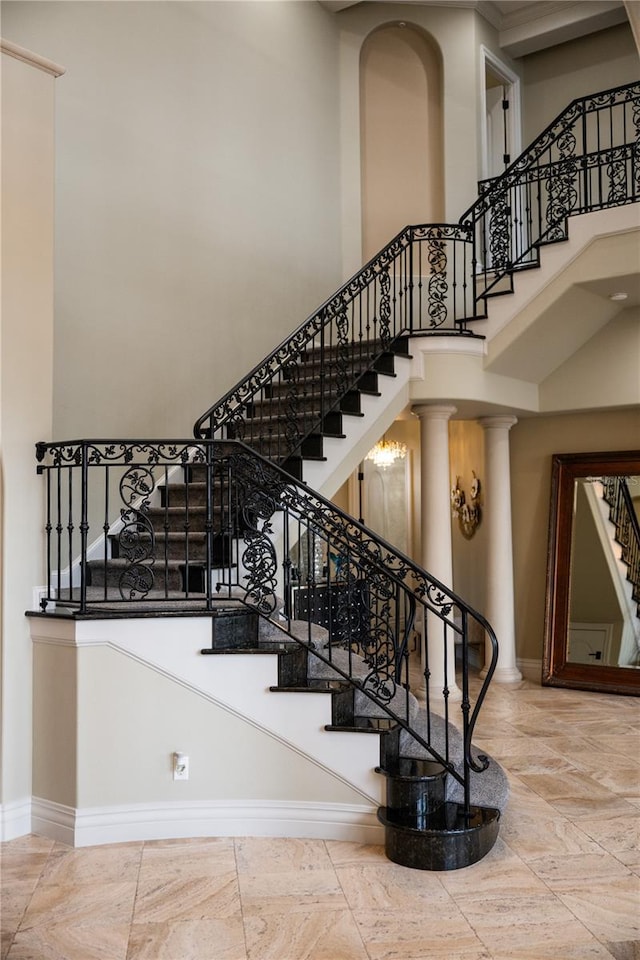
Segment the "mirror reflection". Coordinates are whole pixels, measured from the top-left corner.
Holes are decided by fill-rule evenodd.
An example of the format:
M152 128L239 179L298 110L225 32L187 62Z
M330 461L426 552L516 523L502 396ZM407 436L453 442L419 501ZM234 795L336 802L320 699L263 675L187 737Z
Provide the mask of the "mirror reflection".
M596 666L611 666L633 668L640 666L640 618L638 614L638 594L637 569L632 568L633 551L630 547L638 524L640 504L640 477L603 476L581 478L574 480L567 655L567 662Z
M554 455L552 459L552 483L542 680L543 684L634 695L640 692L640 450L614 452Z

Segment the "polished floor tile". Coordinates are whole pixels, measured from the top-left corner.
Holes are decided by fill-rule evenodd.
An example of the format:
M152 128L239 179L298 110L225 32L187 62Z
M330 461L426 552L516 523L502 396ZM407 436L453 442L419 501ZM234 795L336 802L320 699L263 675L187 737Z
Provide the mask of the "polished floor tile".
M382 847L316 839L208 838L165 840L75 849L35 835L0 844L0 909L2 934L0 960L640 960L640 711L637 699L539 687L527 682L491 687L475 741L504 765L512 788L495 847L482 861L465 869L446 872L416 872L389 862Z

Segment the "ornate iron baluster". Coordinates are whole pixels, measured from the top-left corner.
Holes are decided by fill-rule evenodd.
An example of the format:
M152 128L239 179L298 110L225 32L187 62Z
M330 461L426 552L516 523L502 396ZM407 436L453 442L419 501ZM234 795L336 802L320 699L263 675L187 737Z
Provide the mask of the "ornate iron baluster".
M575 156L576 144L576 138L572 130L565 130L558 138L557 144L560 160L550 165L547 183L548 199L545 217L549 229L546 236L548 240L562 240L566 237L565 221L576 205L578 197L576 186L578 169L578 164Z
M297 358L292 358L284 365L283 374L288 386L285 403L285 434L288 452L295 449L301 440L301 433L298 419L299 407L299 387L300 367Z
M435 230L434 236L430 238L428 245L428 261L430 269L430 275L428 283L428 315L431 328L440 326L446 321L448 313L446 302L448 292L447 273L447 257L446 244L439 230Z
M632 116L635 129L635 142L632 148L631 155L631 159L633 171L633 179L634 183L633 190L633 194L634 198L640 198L640 95L632 103Z
M119 486L120 497L125 506L120 512L122 525L117 537L120 555L129 562L129 566L121 573L118 586L121 598L125 600L142 600L153 588L155 580L154 572L156 539L152 524L146 515L150 502L150 498L156 486L153 470L145 467L130 467L121 478Z
M489 251L490 257L488 266L491 271L504 272L510 267L510 258L509 254L510 242L509 209L507 192L505 191L497 196L490 210L489 223Z
M230 457L231 476L237 487L237 496L244 523L243 537L245 546L241 557L242 563L247 572L244 576L246 583L245 601L263 614L269 615L277 609L276 589L278 564L276 550L271 538L273 534L272 517L279 509L279 490L282 486L282 479L278 477L274 484L274 475L266 471L262 462L256 458L249 458L243 454L235 454Z
M389 345L391 340L390 322L391 314L390 281L389 270L385 269L380 272L378 279L380 288L379 323L379 335L382 346L386 349Z
M618 149L616 150L612 149L606 153L607 164L606 173L609 184L609 188L607 196L607 203L612 205L623 204L627 197L627 181L626 158L624 152Z
M337 354L335 363L338 390L343 394L350 386L349 375L350 343L349 338L349 325L347 303L343 297L340 308L335 317L337 334Z

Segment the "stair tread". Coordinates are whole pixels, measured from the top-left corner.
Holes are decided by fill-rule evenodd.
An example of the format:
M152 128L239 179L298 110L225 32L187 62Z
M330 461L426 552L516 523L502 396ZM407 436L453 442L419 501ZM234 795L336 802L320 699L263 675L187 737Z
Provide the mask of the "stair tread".
M380 822L398 830L423 837L431 833L445 833L449 835L461 834L479 830L485 826L500 819L500 812L497 808L480 806L471 804L469 818L465 816L463 804L453 801L445 801L439 808L424 816L424 824L420 826L401 823L402 817L396 820L388 815L392 813L386 805L379 808L377 815Z
M291 691L298 692L302 691L309 692L318 692L327 693L341 692L347 689L351 689L351 685L347 680L308 677L307 682L294 686L277 685L269 689L281 691Z
M391 718L386 719L382 718L355 718L355 723L348 725L339 725L331 724L325 725L325 730L353 732L366 734L377 733L385 733L397 727L399 725Z
M175 569L184 566L184 559L176 560L166 559L162 557L158 558L142 558L139 560L122 557L114 558L89 560L87 565L97 569L106 567L120 568L125 569L139 563L144 565L144 561L155 560L154 565L148 564L151 569L162 569L166 566Z
M385 768L377 767L376 772L388 777L405 781L424 781L442 778L446 773L444 766L436 761L432 761L425 759L418 759L400 756Z
M299 644L294 641L284 642L272 641L274 642L266 642L249 646L234 646L214 648L202 648L201 653L205 655L231 655L246 654L250 655L265 654L276 654L289 653L299 648Z

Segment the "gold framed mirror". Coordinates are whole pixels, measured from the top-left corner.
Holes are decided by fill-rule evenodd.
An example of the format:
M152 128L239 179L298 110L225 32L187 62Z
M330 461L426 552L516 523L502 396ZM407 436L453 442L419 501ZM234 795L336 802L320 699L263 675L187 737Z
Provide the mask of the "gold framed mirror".
M622 694L640 695L640 523L640 450L631 451L579 454L557 454L553 455L542 684Z

